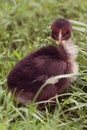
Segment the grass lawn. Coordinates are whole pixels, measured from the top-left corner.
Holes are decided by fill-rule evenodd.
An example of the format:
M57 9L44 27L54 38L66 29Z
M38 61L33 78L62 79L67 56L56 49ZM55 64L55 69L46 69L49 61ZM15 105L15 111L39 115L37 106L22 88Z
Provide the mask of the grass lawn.
M0 0L0 130L87 130L87 0L66 0L68 1L62 0ZM64 93L56 97L56 104L55 108L45 108L45 110L38 110L34 104L27 105L23 104L19 106L19 105L14 99L11 94L7 89L6 78L8 73L16 62L23 57L33 50L44 45L51 44L56 44L50 37L50 26L53 20L59 18L65 18L70 20L73 26L72 38L76 45L77 44L79 48L79 52L77 60L79 64L79 70L81 74L76 81L72 84L70 86Z

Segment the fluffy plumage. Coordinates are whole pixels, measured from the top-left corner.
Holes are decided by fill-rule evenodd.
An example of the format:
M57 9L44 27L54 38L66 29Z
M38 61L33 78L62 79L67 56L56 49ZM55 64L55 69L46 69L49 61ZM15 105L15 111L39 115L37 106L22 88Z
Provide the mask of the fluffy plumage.
M64 19L56 19L58 20L54 21L51 27L52 31L52 38L55 38L53 39L58 40L58 35L61 28L62 32L62 40L66 40L60 43L59 46L54 46L50 45L42 47L32 52L27 56L18 62L10 72L8 75L7 80L8 88L12 91L19 102L29 102L32 100L39 89L45 82L47 79L53 76L65 74L68 74L78 72L78 66L75 60L77 55L77 46L70 40L71 32L71 27L72 29L70 22ZM46 100L52 97L56 94L62 93L69 85L69 84L75 80L74 78L65 78L61 79L57 82L53 84L47 84L43 89L39 95L37 99L37 101L41 101Z

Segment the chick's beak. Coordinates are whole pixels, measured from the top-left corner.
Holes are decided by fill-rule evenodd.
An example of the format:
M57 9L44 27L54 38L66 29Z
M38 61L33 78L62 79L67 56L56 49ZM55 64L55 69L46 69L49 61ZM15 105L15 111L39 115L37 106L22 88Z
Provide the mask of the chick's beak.
M62 41L62 31L61 30L59 31L58 42L61 43Z

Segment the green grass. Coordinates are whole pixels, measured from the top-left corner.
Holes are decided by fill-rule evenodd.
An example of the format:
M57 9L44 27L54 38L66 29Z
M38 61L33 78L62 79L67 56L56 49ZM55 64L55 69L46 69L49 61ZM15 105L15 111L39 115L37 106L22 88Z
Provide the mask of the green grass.
M87 130L87 1L85 0L66 0L68 1L62 0L6 0L0 0L0 130L57 130ZM71 84L68 90L64 93L56 96L56 105L54 109L49 108L45 108L45 110L39 110L36 108L36 104L24 105L19 106L17 102L15 102L10 92L7 91L6 77L8 73L16 62L23 57L33 50L44 45L51 44L56 44L50 37L50 26L52 21L57 18L66 18L72 21L73 28L73 32L72 37L73 41L77 44L79 48L79 52L77 60L79 64L79 70L81 74L75 82L75 83ZM50 99L47 101L50 102Z

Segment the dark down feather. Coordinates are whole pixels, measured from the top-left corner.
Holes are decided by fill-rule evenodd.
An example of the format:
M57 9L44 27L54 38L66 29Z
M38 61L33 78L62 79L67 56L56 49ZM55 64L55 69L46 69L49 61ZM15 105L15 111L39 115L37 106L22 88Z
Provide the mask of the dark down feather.
M45 82L47 79L53 76L65 74L73 73L72 66L72 62L73 64L74 60L72 61L69 53L65 46L64 46L62 42L60 45L56 47L51 45L45 46L36 50L31 53L26 57L19 61L10 72L8 75L7 80L8 88L14 92L15 90L15 96L19 102L28 102L32 100L39 89ZM46 100L52 97L56 94L62 93L69 85L71 81L71 79L69 78L62 78L64 79L60 79L57 83L53 84L49 84L42 90L37 99L37 101L41 101ZM52 27L52 31L55 32L55 30L53 27L54 25L56 28L56 30L57 30L63 27L63 30L64 28L64 23L65 25L66 31L64 30L64 33L71 30L71 25L68 21L68 23L63 21L63 25L61 21L61 26L62 27L58 28L58 19L57 22L57 26L55 21L52 25ZM70 28L66 28L66 23L69 27ZM67 32L66 35L68 34ZM65 38L64 40L66 40ZM71 32L70 33L71 35Z

